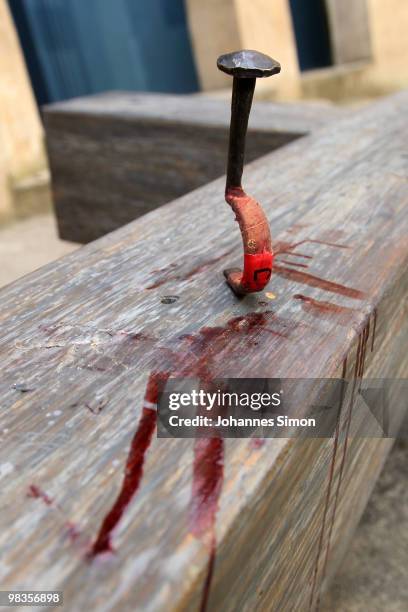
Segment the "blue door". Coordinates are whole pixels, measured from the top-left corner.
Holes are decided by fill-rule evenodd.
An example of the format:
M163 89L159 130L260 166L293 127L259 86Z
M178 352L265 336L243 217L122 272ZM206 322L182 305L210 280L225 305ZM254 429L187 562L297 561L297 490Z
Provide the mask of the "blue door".
M41 104L113 89L184 93L197 91L198 84L189 37L183 0L8 0L15 21L38 103Z
M332 64L332 56L326 4L325 0L290 0L290 4L292 19L296 40L299 64L302 71L325 67Z

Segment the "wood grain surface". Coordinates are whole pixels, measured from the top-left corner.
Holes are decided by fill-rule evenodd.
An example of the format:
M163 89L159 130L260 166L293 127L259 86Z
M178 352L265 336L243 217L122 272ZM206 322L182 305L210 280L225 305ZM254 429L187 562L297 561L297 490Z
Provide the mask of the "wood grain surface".
M44 115L56 213L60 235L65 239L84 243L93 240L174 199L224 174L226 165L229 126L230 100L216 100L201 96L180 96L113 92L68 101L45 107ZM345 111L320 103L277 104L256 102L251 115L246 161L251 161L345 114Z
M276 255L275 272L266 293L237 299L223 281L222 269L240 263L242 246L231 211L223 201L224 178L212 182L4 288L0 293L1 423L0 582L2 589L62 589L67 610L204 610L301 610L313 609L344 552L393 441L353 436L367 413L355 390L360 378L408 375L406 298L408 286L407 154L406 147L408 93L402 93L376 104L252 163L243 174L246 190L263 204L271 225ZM194 375L203 362L214 377L347 377L351 382L335 439L270 439L258 445L245 438L207 447L191 440L157 439L142 406L149 374L174 370ZM102 535L121 498L110 535L111 553L94 554ZM203 454L214 470L206 482L200 467ZM169 304L164 296L179 297Z

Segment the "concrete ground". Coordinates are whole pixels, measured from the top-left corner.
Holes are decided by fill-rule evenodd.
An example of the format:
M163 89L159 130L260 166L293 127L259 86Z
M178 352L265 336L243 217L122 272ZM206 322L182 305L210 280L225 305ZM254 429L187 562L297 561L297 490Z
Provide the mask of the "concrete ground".
M3 286L32 271L76 249L79 245L63 241L58 238L54 216L50 212L8 224L0 228L0 286Z
M321 612L406 612L408 608L408 440L398 440L389 456L355 534L351 547L323 602Z
M381 475L358 528L347 556L322 604L321 612L406 612L408 608L408 442L400 440L396 443ZM58 238L53 214L49 212L10 224L0 229L0 287L76 249L78 245L62 241Z

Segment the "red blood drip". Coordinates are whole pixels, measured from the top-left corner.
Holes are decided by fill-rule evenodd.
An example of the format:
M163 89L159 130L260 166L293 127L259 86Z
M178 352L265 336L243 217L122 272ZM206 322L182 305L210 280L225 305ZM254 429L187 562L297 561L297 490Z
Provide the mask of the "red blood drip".
M373 315L373 331L372 335L371 352L375 351L374 350L375 342L376 331L377 323L377 310L375 307Z
M208 439L198 439L195 444L192 492L190 508L190 521L192 533L197 537L209 537L210 556L208 563L206 578L203 589L200 611L205 612L208 601L214 568L216 553L216 541L215 526L216 516L224 475L224 441L220 438L212 438Z
M151 443L157 420L157 413L155 409L143 407L142 413L137 430L132 441L126 464L125 474L119 494L111 509L104 519L96 539L88 556L94 557L102 553L112 551L111 539L112 534L122 517L125 510L137 492L141 482L146 451ZM159 390L159 386L166 377L163 373L150 375L145 396L145 401L157 404Z
M334 248L347 249L352 248L348 245L345 245L334 242L330 242L322 240L316 239L305 239L295 243L291 243L286 241L280 241L275 244L274 249L275 256L283 253L288 254L295 256L308 258L310 259L313 257L310 255L304 255L294 251L296 247L309 243L316 244L320 244Z
M215 518L218 507L218 502L223 480L224 442L222 438L210 438L206 439L197 439L195 446L193 476L192 493L190 509L190 521L192 533L197 536L201 536L213 528L215 524Z
M234 335L248 335L250 339L255 336L261 327L272 333L280 334L264 327L275 316L271 312L251 313L246 315L232 318L225 327L213 327L203 328L196 334L185 335L179 338L178 353L165 350L157 351L157 361L163 369L150 375L144 401L157 404L159 391L171 374L185 377L198 376L204 381L211 380L210 364L214 356L224 349ZM139 488L143 473L144 460L156 426L157 418L156 411L145 406L128 455L125 474L120 492L111 509L105 517L89 554L92 557L112 550L111 539L113 531L121 519L124 512ZM211 469L206 470L207 463L212 464L212 457L215 456L214 471L217 466L217 452L222 454L223 440L202 440L205 457L203 472L196 467L198 488L196 497L197 503L207 490L211 490ZM199 507L209 509L211 505L209 500ZM183 341L190 344L188 352L183 345ZM217 485L221 488L222 476ZM215 499L218 499L219 492L217 488ZM217 444L221 450L217 451Z
M132 441L127 461L125 474L118 497L104 519L89 553L90 558L112 550L111 540L112 534L122 517L127 507L138 491L142 478L145 455L150 445L157 421L156 411L151 409L146 403L157 404L160 389L171 375L181 377L198 376L204 383L213 379L212 364L213 360L236 336L247 335L249 343L258 336L260 330L286 338L290 331L285 322L276 318L273 312L265 311L235 317L228 321L225 327L211 327L203 328L197 333L183 335L177 339L178 343L176 350L161 348L155 353L157 368L156 372L150 375L145 396L145 404L137 430ZM195 518L193 531L198 536L201 528L213 529L218 499L221 489L223 477L223 441L219 439L204 439L197 443L194 469L192 514ZM266 325L274 320L285 328L282 332L271 329Z

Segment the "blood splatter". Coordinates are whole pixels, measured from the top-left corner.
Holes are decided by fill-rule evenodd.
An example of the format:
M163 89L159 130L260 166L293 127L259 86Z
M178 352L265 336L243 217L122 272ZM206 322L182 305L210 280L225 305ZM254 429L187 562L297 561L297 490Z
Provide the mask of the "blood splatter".
M54 504L54 500L44 491L39 487L37 485L31 484L28 489L27 496L33 498L37 499L41 499L47 506L51 506Z
M265 439L261 438L251 438L249 445L249 448L252 450L258 450L263 447L265 443Z
M301 270L296 270L295 267L309 267L304 264L287 260L277 259L280 255L284 254L303 258L312 259L313 256L297 252L293 250L300 246L308 243L325 245L330 247L344 249L350 249L352 246L318 239L306 239L295 243L285 242L278 242L275 246L275 259L274 272L279 275L296 282L319 288L326 291L342 295L354 299L363 299L366 295L361 291L321 278ZM280 265L282 262L293 267L288 267Z
M306 239L293 243L285 241L281 241L277 242L274 246L274 252L275 256L279 255L284 253L307 258L313 258L313 256L301 254L297 252L294 252L294 249L302 245L309 244L319 244L335 248L345 249L349 249L352 247L350 245L346 245L335 242L331 242L323 240L317 239Z
M274 265L274 272L290 280L300 283L319 288L326 291L342 295L353 299L357 299L361 300L365 297L365 293L356 289L327 280L302 271L289 268L278 265Z
M145 456L151 442L157 421L156 408L160 386L165 384L169 377L197 377L203 382L211 382L215 377L213 360L236 338L245 337L247 343L253 343L261 331L287 339L295 325L279 318L271 311L264 312L254 312L231 318L225 326L213 327L204 327L195 333L178 336L176 348L165 351L160 346L154 355L157 366L156 372L149 377L141 419L131 445L126 466L126 470L119 495L103 521L96 538L88 554L88 558L93 558L100 554L112 551L112 535L129 504L138 491L142 479ZM190 507L190 530L196 537L203 538L209 549L209 558L200 611L205 612L209 596L216 555L216 544L215 521L223 480L224 442L221 438L197 439L194 452L193 480Z
M274 318L273 313L268 312L256 313L235 317L223 327L203 328L197 333L183 335L178 338L179 345L174 355L175 363L172 368L162 369L158 375L163 381L173 374L196 375L205 380L211 376L210 365L214 357L225 348L235 334L245 335L251 338L260 328L269 333L287 338L289 329L269 329L266 324ZM216 553L215 520L223 478L223 440L216 438L198 440L196 445L191 506L191 516L195 518L191 530L198 537L209 537L210 555L203 595L202 610L206 607L210 588ZM124 512L140 487L146 453L150 445L157 422L156 412L152 404L157 404L157 389L153 393L152 386L157 387L156 374L150 376L141 418L132 442L127 461L125 474L119 494L111 509L105 517L89 554L92 557L104 552L112 551L111 535L122 517ZM295 270L288 269L278 265L274 269L280 274L296 280L356 299L361 299L364 294L354 289ZM230 251L195 267L183 275L179 274L160 278L146 288L151 290L171 280L185 280L202 271L230 253ZM315 242L343 248L350 247L317 240L308 240L293 244L281 244L277 254L286 252L296 257L311 259L310 255L292 252L295 247L308 242ZM190 352L183 352L180 359L180 351L185 343L189 344Z
M28 489L27 496L34 499L40 499L47 506L54 508L58 512L64 517L65 513L59 504L52 498L42 489L36 485L31 484ZM69 539L73 542L77 541L81 537L81 533L79 529L73 522L69 520L65 522L65 528Z

